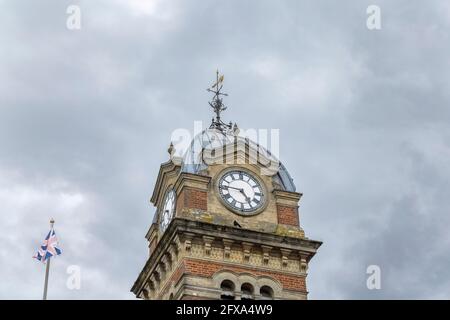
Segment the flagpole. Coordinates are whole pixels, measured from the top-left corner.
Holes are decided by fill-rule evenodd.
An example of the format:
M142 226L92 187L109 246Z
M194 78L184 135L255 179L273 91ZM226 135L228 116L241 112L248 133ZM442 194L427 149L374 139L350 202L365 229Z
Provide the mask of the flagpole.
M45 283L44 286L43 300L47 300L47 296L48 280L49 275L50 263L51 258L49 258L46 263Z
M46 268L45 279L43 296L43 300L47 300L47 296L48 282L49 275L50 263L51 257L49 257L46 262ZM53 218L50 221L50 225L51 229L49 230L53 230L53 228L54 222L55 222Z

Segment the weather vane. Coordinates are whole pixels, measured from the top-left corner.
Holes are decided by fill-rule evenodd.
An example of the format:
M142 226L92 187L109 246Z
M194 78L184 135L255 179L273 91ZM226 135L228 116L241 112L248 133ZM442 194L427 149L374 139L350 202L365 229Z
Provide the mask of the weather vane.
M228 94L221 92L223 87L224 75L219 75L219 71L217 69L216 74L216 81L211 87L206 90L214 94L212 99L209 104L213 109L216 115L215 120L213 117L210 129L217 129L223 131L228 131L232 129L237 131L237 126L238 125L234 124L234 129L232 123L226 124L222 121L220 116L221 112L228 108L223 104L222 96L228 96Z

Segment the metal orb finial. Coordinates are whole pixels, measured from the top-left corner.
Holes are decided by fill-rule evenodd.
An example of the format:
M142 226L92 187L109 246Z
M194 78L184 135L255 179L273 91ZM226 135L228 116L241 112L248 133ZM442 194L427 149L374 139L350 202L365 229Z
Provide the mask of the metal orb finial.
M173 143L171 142L169 147L168 150L167 150L170 156L170 158L172 158L174 153L175 153L176 149L174 147Z
M238 136L240 132L240 130L237 124L235 123L234 122L233 130L233 134L236 136Z

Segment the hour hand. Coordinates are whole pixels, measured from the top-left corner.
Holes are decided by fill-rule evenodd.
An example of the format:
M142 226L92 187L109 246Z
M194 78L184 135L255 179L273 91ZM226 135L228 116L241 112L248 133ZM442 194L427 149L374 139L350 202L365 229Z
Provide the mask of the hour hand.
M246 198L246 201L250 204L251 199L247 196L244 190L244 189L241 188L239 191L240 191L242 195Z

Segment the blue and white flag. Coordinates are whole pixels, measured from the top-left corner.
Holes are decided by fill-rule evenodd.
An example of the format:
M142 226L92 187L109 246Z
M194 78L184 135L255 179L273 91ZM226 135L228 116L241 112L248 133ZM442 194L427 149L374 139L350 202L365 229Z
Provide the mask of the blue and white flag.
M61 251L58 247L58 243L55 232L52 228L49 232L44 241L43 245L38 249L37 254L32 258L35 258L40 261L44 263L50 258L53 256L60 255Z

